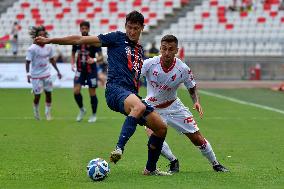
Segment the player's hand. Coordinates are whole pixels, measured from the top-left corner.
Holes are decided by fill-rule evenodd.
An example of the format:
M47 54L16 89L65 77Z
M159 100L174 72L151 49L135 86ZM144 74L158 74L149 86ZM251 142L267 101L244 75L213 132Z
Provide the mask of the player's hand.
M202 119L203 115L203 111L201 105L197 102L195 103L194 104L193 109L196 110L198 111L196 112L198 112L201 119Z
M75 64L71 64L71 70L74 72L76 72L76 68Z
M94 59L89 57L87 61L87 64L94 64L95 63Z
M41 37L43 36L39 36L35 38L34 42L37 44L46 44L50 43L50 39L49 38Z
M30 83L31 81L31 75L28 74L27 77L27 82Z
M62 77L62 75L59 71L57 75L60 80Z

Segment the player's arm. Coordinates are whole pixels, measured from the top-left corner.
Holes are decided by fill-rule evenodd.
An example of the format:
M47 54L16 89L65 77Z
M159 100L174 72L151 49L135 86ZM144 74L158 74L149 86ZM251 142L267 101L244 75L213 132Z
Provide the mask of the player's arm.
M30 62L32 61L26 60L26 70L27 80L29 84L31 79L30 68Z
M75 63L75 59L76 51L72 51L74 50L72 48L71 61L71 67L72 71L74 71L75 73L76 68Z
M104 59L102 51L98 52L96 54L96 61L98 64L102 64L104 61Z
M200 103L199 96L198 94L196 85L193 87L188 89L188 91L194 104L193 107L193 109L196 109L199 113L199 114L202 119L203 113L202 107Z
M101 43L98 37L96 36L89 36L71 35L73 36L69 36L57 38L48 38L40 37L40 36L35 38L35 43L44 44L53 43L51 44L68 45L74 45L78 44L79 45L84 44L93 45L97 47L100 47L101 45Z
M54 58L50 58L50 62L54 68L57 72L57 75L60 80L62 77L62 76L57 66L55 58L53 57Z

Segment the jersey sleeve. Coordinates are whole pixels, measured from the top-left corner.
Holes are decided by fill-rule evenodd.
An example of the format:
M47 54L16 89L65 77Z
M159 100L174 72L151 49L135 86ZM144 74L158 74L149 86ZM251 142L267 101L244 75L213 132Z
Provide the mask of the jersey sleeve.
M98 39L99 38L102 45L102 47L107 47L116 43L117 39L117 32L109 32L111 33L103 34L98 35Z
M28 61L32 61L33 57L33 52L32 48L29 48L26 54L26 60Z
M53 46L50 46L50 50L51 49L49 54L49 58L54 58L55 56L55 50Z
M150 67L151 63L150 59L145 59L147 60L144 60L141 71L141 77L144 76L146 77L148 71Z
M188 89L192 88L196 86L196 82L194 78L193 74L190 68L186 66L185 68L185 72L184 74L186 75L184 83L187 89Z

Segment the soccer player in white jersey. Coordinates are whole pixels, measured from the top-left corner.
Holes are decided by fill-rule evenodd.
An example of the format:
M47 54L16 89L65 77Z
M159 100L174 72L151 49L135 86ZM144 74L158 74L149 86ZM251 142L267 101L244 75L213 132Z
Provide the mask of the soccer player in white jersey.
M218 172L227 172L228 170L217 161L215 154L209 142L204 138L199 130L191 112L183 104L177 96L177 90L180 84L184 83L194 104L194 108L199 112L200 117L204 116L197 92L196 84L192 72L188 66L179 59L175 57L178 51L178 41L176 37L172 35L167 35L162 38L161 42L160 51L161 55L145 60L142 69L142 75L146 76L147 84L147 95L145 99L147 103L151 104L160 115L166 123L174 128L179 132L185 134L190 141L196 146L212 165L213 169ZM147 129L148 135L152 131ZM166 149L170 149L168 145Z
M40 96L44 89L46 97L45 114L47 120L51 120L51 111L52 93L51 95L52 89L52 81L50 73L50 62L57 72L58 78L61 79L61 74L56 64L54 50L51 45L38 44L34 43L28 49L26 57L26 67L27 79L28 83L32 83L33 90L34 96L34 101L33 99L34 105L33 104L34 115L35 119L40 120L39 110L39 106ZM40 26L36 27L32 27L29 33L32 39L38 36L46 37L47 33L44 26ZM30 69L30 63L31 65L31 72Z

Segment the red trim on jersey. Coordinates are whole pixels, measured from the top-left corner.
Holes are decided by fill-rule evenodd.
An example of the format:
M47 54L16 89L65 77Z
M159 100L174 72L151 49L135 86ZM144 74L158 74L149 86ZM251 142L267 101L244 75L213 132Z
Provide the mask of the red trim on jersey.
M50 77L50 75L46 75L48 76L36 77L32 77L32 79L42 79Z
M168 101L167 101L161 104L154 106L156 108L166 108L172 104L176 99Z
M165 73L167 73L171 71L174 67L176 63L176 58L174 58L174 60L172 64L169 68L166 68L163 64L163 62L160 58L160 63L162 68Z

